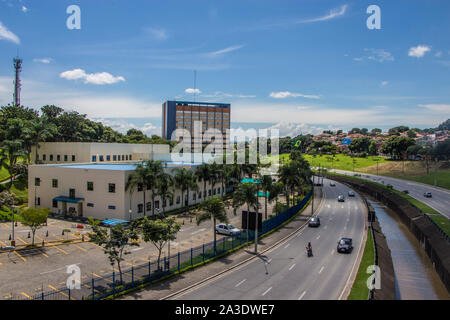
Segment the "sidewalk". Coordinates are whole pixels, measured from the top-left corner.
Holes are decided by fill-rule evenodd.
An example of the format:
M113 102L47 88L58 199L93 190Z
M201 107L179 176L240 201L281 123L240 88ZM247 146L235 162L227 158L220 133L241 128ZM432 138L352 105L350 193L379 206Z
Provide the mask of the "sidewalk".
M117 298L117 299L136 300L158 300L185 288L194 285L207 278L222 272L237 265L250 258L256 259L257 257L253 254L254 244L250 244L250 246L239 250L231 254L205 265L172 277L162 282L149 285L143 289L139 290ZM260 253L276 244L305 224L309 219L311 215L311 205L308 205L302 213L297 216L288 224L258 241L258 250ZM318 198L315 198L315 211L320 207ZM322 203L322 198L320 198L320 203Z

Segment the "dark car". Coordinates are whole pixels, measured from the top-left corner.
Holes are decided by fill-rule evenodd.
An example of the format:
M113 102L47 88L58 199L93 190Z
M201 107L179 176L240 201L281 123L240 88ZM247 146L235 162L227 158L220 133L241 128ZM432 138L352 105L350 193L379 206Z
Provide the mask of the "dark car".
M355 193L354 192L350 190L349 192L348 190L348 196L350 197L354 197L355 195Z
M344 202L345 200L344 196L343 195L339 195L337 199L339 203L340 202Z
M432 196L431 192L425 192L424 195L424 197L431 198Z
M319 227L320 225L320 218L318 217L312 217L309 222L308 226L311 227Z
M351 252L353 248L352 243L352 239L350 238L341 238L337 246L337 252L340 253L349 253Z

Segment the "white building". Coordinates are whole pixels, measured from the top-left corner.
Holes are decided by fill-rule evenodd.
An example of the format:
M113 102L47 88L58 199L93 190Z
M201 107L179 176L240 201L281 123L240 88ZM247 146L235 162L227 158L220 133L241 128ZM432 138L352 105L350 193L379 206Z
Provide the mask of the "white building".
M147 160L155 160L166 157L169 153L169 145L161 144L135 144L113 143L99 143L77 142L44 142L39 143L38 154L39 163L79 163L102 162L128 161ZM33 146L31 152L31 160L35 164L36 156L36 147Z
M155 202L152 204L151 190L135 190L132 194L124 189L130 175L136 167L136 163L130 162L123 163L97 163L63 164L29 165L28 184L29 207L47 207L54 213L67 214L80 217L92 217L96 219L106 219L113 218L129 220L144 216L144 206L147 215L151 215L153 206L155 207L155 215L164 206L166 211L182 207L181 190L177 189L174 194L173 202L163 203L160 196L155 196ZM70 153L70 148L63 147L57 152L44 150L43 154L63 155L75 154L75 161L79 157L93 157L92 151L74 150ZM188 195L185 193L189 200L189 205L201 202L204 198L203 182L197 181L199 191L190 191ZM164 171L171 173L174 167L184 167L194 170L197 164L189 164L166 162ZM223 191L219 182L213 187L207 183L206 198L216 195L222 195ZM105 152L99 151L105 146L95 146L95 156L100 155L104 157L118 155L118 152L109 152L112 148L104 148ZM145 204L143 197L145 191Z

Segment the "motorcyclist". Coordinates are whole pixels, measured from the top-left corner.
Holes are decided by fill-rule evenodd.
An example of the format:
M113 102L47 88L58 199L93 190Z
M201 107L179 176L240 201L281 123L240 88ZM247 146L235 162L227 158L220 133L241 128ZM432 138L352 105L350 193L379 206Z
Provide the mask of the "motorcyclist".
M312 256L312 247L311 242L308 242L308 246L307 244L306 249L309 255Z

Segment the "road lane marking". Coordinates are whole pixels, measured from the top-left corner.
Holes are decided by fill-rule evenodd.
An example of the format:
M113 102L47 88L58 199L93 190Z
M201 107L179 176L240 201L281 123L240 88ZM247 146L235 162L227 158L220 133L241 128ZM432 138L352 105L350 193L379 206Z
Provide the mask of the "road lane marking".
M288 248L290 245L290 243L289 243L283 248Z
M26 259L16 251L14 251L15 254L25 262L26 262Z
M237 287L239 286L246 281L246 279L244 279L237 284L234 286Z
M202 232L206 230L207 229L204 228L200 229L196 231L191 233L191 235L194 235L200 232Z
M321 273L324 269L324 266L322 266L318 273L321 274Z
M316 237L317 241L320 237L320 235L319 235Z
M296 264L294 264L289 268L289 272L290 271L294 268Z
M23 243L27 245L28 243L24 241L24 240L19 237L16 238L21 241Z
M8 246L8 245L1 241L0 240L0 244L1 244L6 247Z
M54 248L63 253L67 255L69 253L64 250L60 248L57 247L59 246L54 246L51 248Z
M271 287L267 289L262 295L263 296L264 296L273 288Z
M72 245L81 250L85 252L87 252L87 250L75 244L72 244Z
M140 248L136 248L131 250L133 252L135 252L143 249L141 246Z
M24 292L21 292L22 295L29 299L32 299L31 296L30 296Z
M49 285L47 286L54 290L62 294L68 298L70 297L65 293L59 290L51 285ZM76 300L72 297L71 298L72 300Z
M306 291L304 291L300 296L298 299L299 300L301 300L304 296L306 293Z

